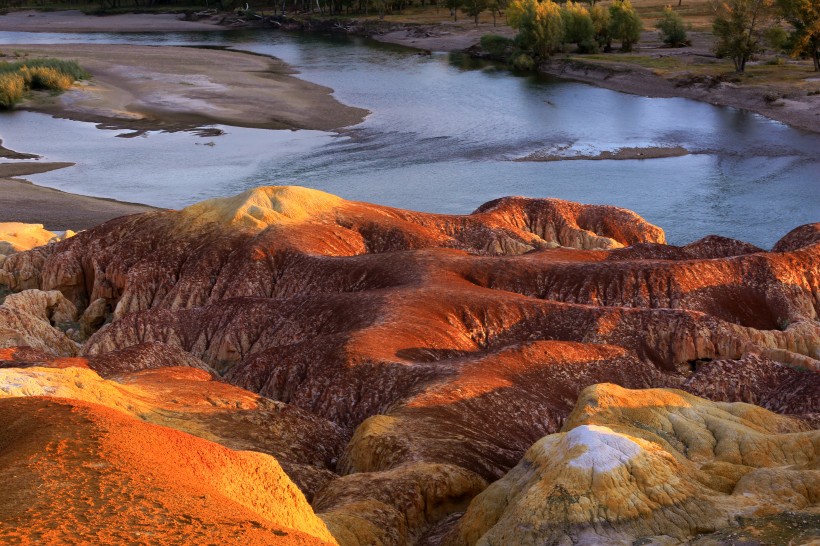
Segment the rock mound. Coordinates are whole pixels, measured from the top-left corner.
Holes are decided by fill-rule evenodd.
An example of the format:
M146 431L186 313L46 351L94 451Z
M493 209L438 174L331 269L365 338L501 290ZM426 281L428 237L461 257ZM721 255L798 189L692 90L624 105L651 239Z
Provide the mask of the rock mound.
M0 398L17 397L56 397L99 404L149 422L186 432L234 449L258 451L274 455L303 492L310 497L327 482L336 477L333 471L347 437L339 427L286 404L270 400L215 380L210 373L195 368L167 367L134 373L119 373L117 381L105 380L87 366L87 360L78 358L60 358L41 363L33 367L0 369Z
M444 536L471 497L514 467L532 444L565 426L579 394L590 385L613 382L627 388L678 387L719 400L755 402L811 422L818 411L814 370L820 370L820 289L820 241L815 239L816 225L796 229L772 253L722 237L709 237L681 248L664 245L663 232L627 210L546 199L502 198L463 216L434 215L347 201L312 190L272 186L197 205L180 212L160 211L113 220L68 240L10 256L0 270L0 282L12 289L55 289L82 311L80 333L90 334L76 363L100 371L142 417L234 447L270 452L317 507L337 537L361 544L421 544ZM671 460L648 439L604 422L594 423L572 436L562 448L581 451L583 442L636 447L648 466ZM7 365L45 365L63 369L66 363L22 347L4 357ZM702 475L673 456L676 463L665 470L701 497ZM20 342L45 352L48 343L37 345L37 334ZM677 506L673 501L663 514L670 520Z
M68 331L77 320L77 308L58 291L27 290L19 293L8 295L0 306L0 347L10 347L25 346L49 353L54 356L75 356L79 350L79 345L57 326L62 326Z
M181 216L197 224L213 222L227 226L237 227L260 231L274 224L314 220L340 207L345 202L341 198L321 191L295 186L271 186L252 189L232 197L211 199L191 206L181 211Z
M273 457L253 452L236 452L207 441L168 428L151 425L102 406L77 401L37 398L0 399L0 425L4 447L0 456L0 471L5 486L0 497L0 538L5 542L90 543L124 543L137 539L166 544L215 543L271 544L332 544L336 542Z
M820 431L810 431L805 424L747 404L713 403L679 391L655 389L633 391L606 383L585 389L561 433L547 436L532 446L517 467L474 499L464 516L445 539L443 544L573 544L687 541L737 525L735 517L756 518L783 512L804 511L810 522L820 500L820 478L816 470L820 448ZM794 530L793 537L812 530L805 526Z
M43 224L29 224L18 222L0 222L0 255L7 255L41 246L58 239L58 235L50 231L44 229Z

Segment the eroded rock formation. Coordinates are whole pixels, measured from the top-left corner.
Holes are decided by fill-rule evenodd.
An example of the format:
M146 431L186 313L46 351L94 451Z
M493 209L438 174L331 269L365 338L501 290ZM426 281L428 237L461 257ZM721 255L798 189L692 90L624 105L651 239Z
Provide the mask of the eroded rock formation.
M4 348L22 346L28 346L58 356L75 356L79 351L79 345L66 334L77 319L77 308L58 291L25 290L19 293L6 296L0 308L0 347ZM63 326L65 330L56 326Z
M676 387L716 400L750 402L815 423L820 412L817 373L820 368L820 224L796 228L769 251L715 235L682 247L665 246L663 232L627 210L546 199L503 198L462 216L434 215L353 202L305 188L267 187L177 211L160 211L113 220L65 241L9 256L0 268L0 282L12 290L52 290L79 309L75 339L85 340L81 358L59 359L47 343L22 337L15 352L0 356L4 366L88 367L109 379L124 395L134 409L152 399L140 417L234 447L274 454L342 544L438 544L476 494L515 467L533 443L564 428L580 392L590 385L612 382L627 388ZM201 400L232 400L250 411L203 411ZM293 442L293 430L282 423L308 427L307 441L289 450L278 444ZM189 400L179 407L155 401L156 395ZM667 457L638 438L637 445L651 457ZM582 443L597 429L582 429L575 440ZM701 475L682 473L685 483Z
M96 359L70 358L55 358L21 349L20 354L5 355L6 363L16 365L0 370L0 398L25 396L56 397L101 404L145 421L187 432L234 449L258 451L275 456L290 477L309 498L336 475L332 473L346 437L340 427L289 405L271 400L216 380L206 371L190 367L175 367L179 362L167 360L166 367L145 370L135 373L119 372L115 381L104 379L90 368L99 367ZM128 350L106 355L113 360L119 360L118 356Z
M649 543L689 540L737 525L737 515L752 519L780 513L802 512L806 525L783 529L783 543L810 539L820 496L820 474L816 471L820 446L820 431L810 429L805 423L741 403L713 403L676 390L627 390L611 384L599 384L584 391L561 433L546 436L529 449L520 464L474 499L466 513L442 542L447 545Z
M53 241L61 240L72 236L75 232L69 231L62 235L46 230L42 224L29 224L18 222L0 222L0 255L7 255L41 246Z
M169 428L149 424L104 406L75 400L17 397L0 400L0 429L4 447L0 455L0 471L4 485L0 500L0 540L6 543L125 543L136 540L168 544L214 543L271 544L337 544L272 456L248 451L235 451Z

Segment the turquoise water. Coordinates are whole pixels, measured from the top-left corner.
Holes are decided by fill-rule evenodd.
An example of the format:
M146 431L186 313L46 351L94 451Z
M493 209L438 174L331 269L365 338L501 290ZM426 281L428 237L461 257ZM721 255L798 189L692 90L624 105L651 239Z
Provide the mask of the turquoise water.
M226 135L204 138L191 133L151 133L132 139L115 138L121 132L97 129L94 125L23 112L0 116L0 136L11 149L42 154L49 160L77 161L77 167L30 177L35 182L75 192L178 208L207 197L230 194L261 184L304 184L349 198L432 212L467 213L485 201L504 195L550 196L590 203L608 203L630 208L665 229L670 243L684 244L713 232L768 247L794 226L820 220L820 136L800 131L743 110L716 107L683 99L653 99L623 94L558 79L514 76L491 65L480 65L455 55L418 56L414 51L360 40L256 31L170 34L52 34L0 33L0 43L131 43L165 45L223 45L278 57L299 69L301 78L334 88L337 100L372 111L363 123L334 134L314 131L272 131L223 127ZM600 161L580 160L543 163L512 161L532 153L595 154L628 146L681 146L692 152L689 156L650 160Z

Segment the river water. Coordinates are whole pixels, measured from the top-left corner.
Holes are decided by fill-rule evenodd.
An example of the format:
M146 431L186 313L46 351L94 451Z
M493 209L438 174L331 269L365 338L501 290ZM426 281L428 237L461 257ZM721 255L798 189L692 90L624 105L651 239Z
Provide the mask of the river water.
M363 123L336 133L312 131L278 131L224 127L222 137L202 137L192 133L151 133L135 138L116 138L122 131L97 129L93 124L56 119L38 113L16 112L0 116L0 136L8 148L41 154L48 160L77 162L76 167L28 177L38 183L67 191L177 208L208 197L229 195L260 184L299 184L324 190L347 198L430 212L468 213L485 201L505 195L552 197L627 207L665 229L670 243L683 244L713 233L744 240L767 248L796 225L820 220L820 137L741 110L716 107L690 100L644 98L547 77L519 77L492 65L479 64L457 55L420 56L413 51L363 40L254 31L228 31L207 33L139 34L40 34L0 32L0 44L47 43L122 43L168 45L220 45L279 57L301 71L298 77L333 88L338 101L372 111ZM592 154L626 147L683 146L692 154L674 158L631 160L514 161L533 153Z

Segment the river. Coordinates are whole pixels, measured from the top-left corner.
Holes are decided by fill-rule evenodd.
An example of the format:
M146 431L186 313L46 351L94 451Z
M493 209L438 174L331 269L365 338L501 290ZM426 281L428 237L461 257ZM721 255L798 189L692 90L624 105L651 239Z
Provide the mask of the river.
M741 239L766 248L795 226L820 220L820 135L800 131L750 112L680 99L644 98L553 78L515 76L498 67L447 54L419 55L408 49L378 44L368 40L259 31L227 31L206 33L134 34L40 34L0 32L0 44L49 43L117 43L179 45L219 45L275 56L299 69L301 78L333 88L338 101L372 111L363 123L334 134L315 131L277 131L223 127L225 135L201 137L193 133L149 133L136 138L116 138L122 131L98 129L92 124L52 118L42 114L19 112L0 115L0 137L9 148L43 155L48 160L77 162L76 167L28 177L34 182L72 192L178 208L208 197L232 194L253 186L268 184L299 184L331 192L345 198L431 212L468 213L487 200L506 195L552 197L627 207L666 230L669 243L684 244L712 233ZM530 162L514 161L533 153L591 155L621 147L686 147L690 155L661 159Z

